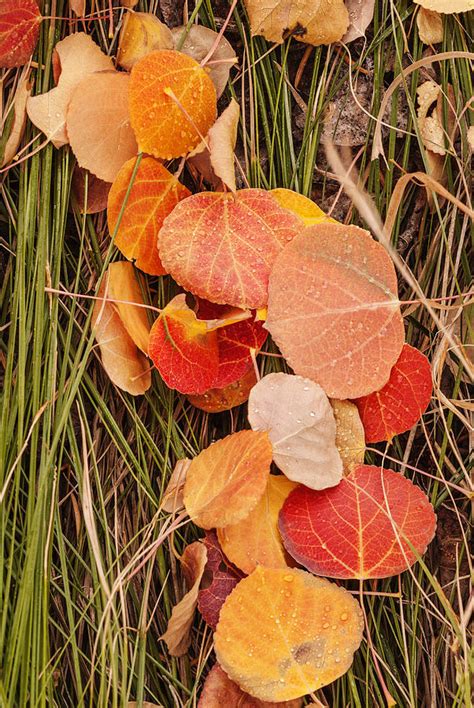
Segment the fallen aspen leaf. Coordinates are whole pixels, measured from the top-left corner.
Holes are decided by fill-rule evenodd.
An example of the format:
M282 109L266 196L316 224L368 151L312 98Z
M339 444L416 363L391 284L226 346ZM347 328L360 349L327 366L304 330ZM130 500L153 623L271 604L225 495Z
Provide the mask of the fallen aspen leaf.
M270 277L267 328L295 373L307 377L320 384L328 396L343 399L360 397L380 388L385 384L404 344L404 329L397 292L397 280L393 264L383 246L373 240L369 233L358 227L324 223L309 227L297 236L277 257Z
M252 35L262 35L270 42L282 43L285 33L289 31L296 40L317 46L324 44L329 44L341 40L349 25L349 14L342 0L302 0L298 3L293 0L268 0L264 3L260 0L244 0L251 27Z
M432 45L443 41L443 21L440 13L420 7L416 16L419 38L426 44Z
M276 703L272 702L262 701L247 694L233 681L227 675L220 666L216 662L207 676L204 685L198 704L198 708L241 708L299 708L302 704L302 700L298 699Z
M92 74L84 79L75 87L67 112L66 124L70 144L80 166L85 168L104 181L113 182L123 164L138 152L134 135L131 129L128 111L128 90L130 79L127 74L107 71Z
M426 149L432 153L443 156L446 154L445 141L445 132L451 141L454 139L454 135L457 128L456 118L452 106L455 105L455 99L452 87L448 84L448 104L447 131L443 126L443 92L441 86L435 82L431 81L427 81L417 88L418 99L419 105L417 114L419 127L423 143ZM427 114L431 111L430 115Z
M131 124L136 135L140 151L149 153L155 157L166 159L184 156L198 144L208 132L216 117L216 93L214 85L206 72L191 58L184 54L171 50L152 51L133 65L130 80L129 102Z
M163 495L161 506L163 510L169 513L175 513L184 508L183 494L185 481L188 468L191 463L191 459L185 458L177 461L169 480L167 487Z
M236 186L234 162L234 150L236 142L240 113L240 107L236 100L232 98L230 103L219 117L215 123L210 129L207 137L209 148L210 162L216 176L221 179L224 185L234 192L236 191Z
M340 455L343 465L343 471L345 475L349 474L355 466L364 462L365 450L365 434L364 427L361 420L357 406L353 403L346 400L332 399L331 402L336 423L336 446Z
M372 21L375 7L375 0L345 0L345 4L349 14L349 26L347 31L341 41L346 44L353 41L358 38L365 37L366 30Z
M57 85L45 94L29 97L27 105L28 115L33 124L40 129L53 144L57 148L69 143L66 127L67 110L76 87L86 78L96 72L114 69L112 59L104 54L90 36L81 32L68 36L56 44L55 48Z
M206 529L234 524L248 516L258 503L265 490L270 472L271 458L271 446L267 433L244 430L228 436L212 444L193 459L187 474L184 491L184 503L189 516L199 526Z
M27 101L31 93L31 84L29 78L29 70L23 73L18 82L12 102L7 109L6 116L6 120L3 124L3 131L0 140L0 167L10 163L16 156L24 131L26 123L26 107Z
M285 547L294 559L315 574L335 578L371 579L389 577L405 571L424 553L435 532L436 519L432 506L424 493L409 480L394 471L360 464L351 474L343 479L337 487L320 491L316 491L300 486L289 495L280 513L280 529Z
M135 157L126 162L121 168L116 177L109 194L107 213L109 230L114 239L115 244L125 257L135 262L136 266L148 274L157 275L165 274L158 252L158 236L165 217L169 215L178 202L190 195L189 190L176 179L162 164L152 157L143 157L136 171L133 183L129 192L129 187L136 164ZM128 191L128 199L124 205Z
M108 270L108 297L113 301L125 328L137 347L146 354L148 350L150 326L143 298L142 290L137 279L135 269L131 263L124 261L119 261L110 264ZM138 306L131 304L136 302Z
M138 349L124 327L116 308L108 299L95 301L91 321L92 329L100 349L102 364L111 381L119 388L133 395L142 395L151 387L151 374L148 361ZM106 276L97 294L99 298L107 298L107 276Z
M342 461L336 446L336 423L331 405L322 387L307 378L281 373L271 373L262 378L252 390L249 397L248 417L252 430L267 430L272 444L274 462L288 478L314 489L320 489L338 484L342 477Z
M344 589L324 579L315 577L304 571L295 569L271 569L258 566L252 574L242 580L224 603L215 635L215 651L218 662L231 679L236 681L242 689L263 701L277 702L300 697L330 683L345 673L352 664L354 653L361 643L363 626L362 612L356 600Z
M251 573L258 565L274 568L288 568L287 555L283 546L278 527L278 518L280 510L286 498L296 485L284 476L269 475L265 492L255 508L240 522L217 530L218 540L225 554L234 565L247 574Z
M247 309L260 308L266 306L268 294L268 277L276 257L301 229L301 221L280 206L267 192L257 189L245 189L234 194L205 192L193 195L177 205L165 221L160 233L159 250L163 265L178 283L198 296L214 302Z
M355 400L365 431L366 441L371 442L390 441L393 437L410 429L418 422L427 408L431 398L432 388L432 379L430 363L424 354L409 345L405 344L397 361L391 371L389 380L382 389L367 396Z
M81 214L93 214L98 213L106 209L109 191L111 186L110 183L101 180L91 173L75 164L72 179L72 185L71 187L74 201Z
M208 413L218 413L229 410L246 402L252 388L257 381L253 368L239 380L223 388L213 388L200 395L188 395L189 402L196 407Z
M69 6L72 11L79 17L83 17L85 15L86 5L86 0L69 0Z
M179 26L171 29L174 38L176 49L191 57L200 64L215 44L218 34L213 30L202 25L194 24L187 30L186 26ZM221 96L227 84L231 67L238 61L233 47L225 37L221 36L219 41L205 67L215 87L217 98Z
M168 386L186 394L201 394L212 388L217 377L219 365L219 357L216 331L209 331L205 321L197 319L196 314L186 305L186 295L180 294L168 303L152 326L150 333L148 354L165 382Z
M174 40L170 29L155 16L151 13L129 11L125 15L119 37L117 53L117 63L129 72L136 62L152 51L164 49L174 49Z
M426 9L445 14L451 14L464 12L468 12L474 9L474 0L414 0L415 3L420 5Z
M275 198L281 207L293 213L301 219L307 227L318 223L327 222L337 223L335 220L327 216L320 208L317 204L305 196L286 188L278 188L270 191L270 195Z
M188 591L177 605L173 608L166 632L160 638L166 642L170 656L181 656L186 653L191 642L191 631L195 609L196 609L200 583L202 578L207 560L207 548L202 542L194 542L186 547L181 558L182 571L185 576Z
M216 532L212 530L206 532L203 542L207 549L208 556L198 596L198 608L205 622L215 630L218 622L221 608L226 598L238 583L243 576L235 567L231 565L224 555L217 539Z
M2 0L0 7L0 67L11 68L21 66L28 61L34 50L38 40L40 25L42 18L38 5L34 0Z

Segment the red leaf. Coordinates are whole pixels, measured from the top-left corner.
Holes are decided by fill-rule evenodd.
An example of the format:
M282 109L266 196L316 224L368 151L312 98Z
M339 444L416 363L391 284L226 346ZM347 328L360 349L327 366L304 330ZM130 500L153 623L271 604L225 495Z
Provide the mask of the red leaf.
M405 344L398 360L391 371L389 380L381 390L364 397L355 400L365 431L366 442L376 442L390 440L395 436L408 430L416 424L428 407L432 391L432 380L430 363L425 355L415 348Z
M432 507L426 495L408 479L393 471L372 466L360 465L335 487L317 491L300 486L289 495L280 514L280 529L286 549L300 563L315 574L335 578L356 579L381 578L399 574L413 564L425 551L435 532L436 518Z
M33 52L38 39L40 24L42 18L37 3L33 0L2 0L0 7L0 67L16 67L25 64Z
M207 560L198 597L198 608L204 620L215 630L219 619L220 609L226 598L244 575L230 564L223 553L214 530L206 532L203 542L207 549Z

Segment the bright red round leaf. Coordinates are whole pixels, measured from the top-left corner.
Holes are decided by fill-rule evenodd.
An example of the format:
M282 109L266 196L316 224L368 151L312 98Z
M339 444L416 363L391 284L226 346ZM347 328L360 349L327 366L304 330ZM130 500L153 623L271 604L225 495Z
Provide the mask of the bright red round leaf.
M373 579L397 575L412 565L425 551L435 532L436 519L432 506L424 493L408 479L393 471L372 466L360 465L335 487L317 491L301 485L289 495L280 513L279 525L285 547L292 557L316 575L345 579Z
M40 24L42 18L37 3L33 0L3 0L0 4L0 67L16 67L25 64L29 59L35 48L38 39Z
M364 397L355 400L364 427L366 442L390 441L395 436L408 430L416 424L428 407L432 391L432 379L430 363L425 355L415 348L405 344L398 360L391 371L389 380L381 390Z

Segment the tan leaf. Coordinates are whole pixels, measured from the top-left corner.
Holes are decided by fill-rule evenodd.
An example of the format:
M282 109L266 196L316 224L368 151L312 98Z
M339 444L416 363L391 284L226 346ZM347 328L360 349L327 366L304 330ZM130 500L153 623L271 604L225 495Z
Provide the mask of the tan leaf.
M169 480L167 487L163 495L161 506L163 510L169 513L174 513L184 508L184 503L183 494L187 471L191 463L191 459L185 458L177 461Z
M145 55L154 50L174 48L174 40L170 29L151 13L129 11L125 16L119 38L117 54L117 63L129 72L134 64Z
M207 560L207 548L202 542L194 542L186 547L181 559L182 568L188 591L177 605L173 608L166 632L160 637L166 642L170 655L175 656L181 656L187 652L191 641L190 633L197 604L199 588Z
M472 153L473 151L474 153L474 125L473 125L468 128L467 135L467 139L469 147Z
M105 55L89 36L84 33L77 33L68 36L56 45L55 50L59 59L61 71L57 86L46 93L28 98L27 109L29 118L52 142L58 148L69 143L66 127L66 117L68 106L75 88L84 78L97 71L112 70L114 67L111 58Z
M420 7L416 17L419 37L423 43L431 45L442 42L443 38L443 27L442 16L437 12Z
M344 43L348 43L360 37L364 37L367 28L373 19L375 4L375 0L345 0L345 4L349 14L350 25L342 40Z
M474 9L474 0L414 0L415 3L420 5L424 8L445 14L452 14L456 13L467 12Z
M113 182L118 172L124 163L136 154L138 149L135 137L130 125L128 105L128 88L130 79L127 74L115 72L99 72L91 75L84 79L75 87L67 113L67 132L71 146L80 166L85 168L104 181Z
M134 302L140 305L144 304L142 292L135 269L129 261L120 261L110 264L108 271L109 275L108 288L109 286L108 296L113 301L124 326L130 336L137 347L146 354L148 350L149 333L151 327L149 323L146 308L129 304Z
M157 704L146 701L144 701L140 704L142 708L164 708L161 704ZM138 704L139 705L137 701L129 701L127 704L127 708L138 708ZM125 2L122 2L123 5L125 5Z
M217 37L217 33L211 29L200 25L192 25L182 42L183 35L186 30L185 26L174 27L171 31L174 38L176 49L192 57L199 63L206 57L213 46ZM221 96L227 84L231 67L238 61L234 49L225 37L221 37L215 50L206 64L206 69L215 86L217 98Z
M229 677L216 662L206 678L203 690L199 699L198 708L299 708L302 704L302 699L280 702L273 702L261 701L245 692L233 681Z
M244 0L250 20L252 35L263 35L268 41L281 43L286 32L294 32L295 39L313 45L329 44L341 40L349 25L349 14L342 0L301 0L297 2L290 0Z
M356 465L364 462L365 448L365 436L364 429L356 404L346 400L332 399L331 402L336 423L336 445L343 464L343 470L345 475L349 474Z
M94 306L91 322L94 334L100 349L102 364L108 376L116 386L133 395L141 395L151 387L151 376L150 367L146 358L138 349L127 332L114 305L107 300L97 300ZM98 298L107 298L107 283L108 277L105 277L98 292Z
M70 8L78 17L82 17L85 15L86 1L87 0L69 0L69 4Z
M324 391L320 386L309 379L283 373L273 373L265 376L254 387L249 395L248 417L252 430L267 430L272 445L274 462L289 479L303 484L313 489L322 489L338 484L342 477L342 462L335 443L336 433L336 424L332 408Z
M31 92L31 85L29 79L29 69L21 75L13 100L13 104L8 110L13 112L13 117L10 131L5 143L0 165L2 167L10 162L15 156L21 141L26 123L26 104ZM2 140L0 140L0 157L1 155L1 146Z

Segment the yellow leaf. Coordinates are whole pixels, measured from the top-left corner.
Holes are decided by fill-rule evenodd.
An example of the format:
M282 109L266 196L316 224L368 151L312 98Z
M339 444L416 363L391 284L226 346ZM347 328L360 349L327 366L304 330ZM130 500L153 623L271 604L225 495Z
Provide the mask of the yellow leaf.
M452 14L456 13L467 12L474 9L474 0L414 0L415 3L420 5L424 8L445 14Z
M343 470L345 475L349 474L356 465L364 462L365 448L365 437L364 428L356 405L350 401L337 399L332 399L331 402L336 423L336 445L343 464Z
M129 11L125 16L120 33L117 54L117 63L129 72L137 61L153 50L174 49L174 40L170 29L151 13Z
M277 201L281 207L297 215L304 222L307 227L318 223L327 222L337 223L335 220L325 214L316 203L304 196L292 190L283 188L278 188L270 191L270 193Z

